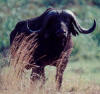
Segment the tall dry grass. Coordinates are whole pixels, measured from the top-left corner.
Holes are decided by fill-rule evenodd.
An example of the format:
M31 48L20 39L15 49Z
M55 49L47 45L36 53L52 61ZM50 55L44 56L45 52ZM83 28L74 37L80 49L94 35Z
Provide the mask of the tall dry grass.
M12 67L5 67L2 71L0 75L0 94L100 94L100 86L90 82L87 83L79 78L80 77L71 76L67 78L64 78L61 90L62 91L58 92L55 89L55 84L54 75L52 70L52 73L50 69L46 70L50 72L48 78L49 78L45 84L43 88L40 88L40 82L39 82L35 84L34 82L33 87L32 86L30 83L30 76L29 78L31 70L29 71L25 71L23 75L19 79L15 72L15 69Z
M25 69L23 68L27 65L34 67L35 65L34 64L34 60L33 56L34 52L38 45L37 38L36 39L37 35L38 34L34 33L30 34L29 36L23 33L21 34L16 36L11 46L10 51L11 56L10 63L11 65L15 67L19 66L19 67L23 69L16 69L19 70ZM31 62L32 62L32 64L28 63Z
M31 34L30 36L26 36L23 34L20 35L23 37L17 36L14 41L14 45L12 45L11 49L11 53L10 66L4 67L0 73L0 94L100 94L100 86L93 83L87 82L89 83L87 83L79 78L75 75L68 78L64 78L61 90L60 92L56 91L55 86L55 81L54 76L55 78L55 74L54 69L51 73L50 69L45 71L49 71L50 74L48 76L49 79L46 81L45 85L41 88L40 89L41 81L33 82L35 83L31 84L30 76L31 72L31 68L30 70L26 70L25 68L27 64L28 65L34 68L37 67L39 67L34 64L33 65L26 63L28 62L32 62L29 60L33 60L32 57L34 50L37 46L38 45L35 39L37 37L33 35L35 34ZM33 39L30 38L32 37ZM29 45L32 44L34 45Z

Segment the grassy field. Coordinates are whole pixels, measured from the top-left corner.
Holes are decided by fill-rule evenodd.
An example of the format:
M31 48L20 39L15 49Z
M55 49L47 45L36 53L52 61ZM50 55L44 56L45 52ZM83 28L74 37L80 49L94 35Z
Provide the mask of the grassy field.
M99 61L97 60L91 60L91 63L90 60L85 60L77 61L73 62L71 59L64 73L63 82L61 90L59 93L55 90L55 79L56 69L55 67L47 66L45 69L46 74L46 78L48 79L45 84L43 88L41 89L39 88L40 82L36 86L34 90L32 87L30 89L30 76L31 70L27 71L25 71L24 76L23 74L22 78L18 78L15 74L16 74L13 68L9 66L3 67L1 71L0 72L0 94L40 94L41 91L41 94L100 94L100 70Z
M0 0L0 94L100 94L100 0ZM76 17L81 25L85 28L89 28L92 24L94 19L95 19L97 24L94 32L88 35L84 35L80 34L76 37L73 36L74 46L70 61L64 73L63 82L61 90L61 92L57 92L55 89L55 79L56 69L55 67L47 66L45 70L46 70L46 76L48 80L46 82L43 88L41 89L39 88L40 82L37 85L34 90L32 86L30 89L30 76L31 70L29 71L25 71L25 73L21 76L22 78L16 76L16 73L14 69L10 66L9 65L9 56L8 52L9 44L9 35L14 28L17 22L38 16L42 14L48 7L51 7L59 9L69 9L73 11L75 13Z

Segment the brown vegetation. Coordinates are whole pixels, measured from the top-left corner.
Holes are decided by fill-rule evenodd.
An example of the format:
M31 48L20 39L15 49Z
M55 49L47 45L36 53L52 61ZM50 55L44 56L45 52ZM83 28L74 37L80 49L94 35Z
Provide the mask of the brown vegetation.
M2 71L2 73L0 75L0 94L41 94L39 93L44 94L58 94L58 93L55 89L54 78L53 78L55 74L56 73L49 73L49 78L51 79L48 79L48 80L42 89L38 88L40 87L40 83L38 81L38 85L34 85L36 86L34 90L32 89L34 88L30 88L30 80L28 75L26 74L30 74L30 71L25 71L24 75L22 76L20 77L22 78L17 78L19 77L15 75L16 73L14 68L12 67L5 67ZM64 79L63 85L62 83L62 88L60 94L99 94L100 92L100 86L89 82L87 83L79 78L80 77L77 77L71 76L66 79L68 80Z

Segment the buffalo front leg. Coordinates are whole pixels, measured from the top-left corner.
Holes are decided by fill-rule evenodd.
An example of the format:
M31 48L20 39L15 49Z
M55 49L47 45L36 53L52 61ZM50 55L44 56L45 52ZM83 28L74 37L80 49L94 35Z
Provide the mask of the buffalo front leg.
M31 85L37 85L37 82L41 82L41 84L40 87L42 87L44 84L45 83L45 72L44 72L44 67L37 67L32 69L32 73L31 73L31 76L30 79L31 79ZM35 86L35 87L37 87ZM34 86L33 86L34 87Z
M62 62L57 66L56 75L56 90L59 91L61 87L63 76L64 71L66 67L68 60L65 61L67 62Z
M62 82L63 73L67 65L68 61L69 58L72 51L72 48L66 50L65 48L61 55L58 61L57 62L57 66L56 64L57 69L56 76L56 88L59 92Z

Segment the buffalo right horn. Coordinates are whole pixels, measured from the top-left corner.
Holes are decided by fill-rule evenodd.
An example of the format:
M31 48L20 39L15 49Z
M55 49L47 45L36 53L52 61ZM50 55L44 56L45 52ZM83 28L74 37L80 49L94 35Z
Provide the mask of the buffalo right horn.
M75 16L71 11L67 10L64 12L72 18L72 23L75 27L80 33L86 34L90 33L94 31L96 27L96 22L95 19L93 25L90 29L86 29L82 27L81 27L77 20Z

